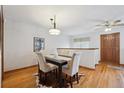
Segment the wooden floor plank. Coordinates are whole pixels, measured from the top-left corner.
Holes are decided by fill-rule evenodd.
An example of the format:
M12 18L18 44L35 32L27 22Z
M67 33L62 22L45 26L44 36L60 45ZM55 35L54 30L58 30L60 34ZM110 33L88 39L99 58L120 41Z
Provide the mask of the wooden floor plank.
M79 72L80 73L84 73L85 75L86 76L82 76L79 82L79 83L78 85L75 81L74 84L74 88L124 88L124 69L120 70L121 69L115 69L108 66L107 64L102 63L98 65L97 65L95 70L85 69L87 68L80 67ZM36 86L36 80L35 76L32 75L35 73L37 73L37 67L35 66L36 67L27 68L20 70L10 72L6 73L5 73L4 77L3 86L5 88L35 88Z

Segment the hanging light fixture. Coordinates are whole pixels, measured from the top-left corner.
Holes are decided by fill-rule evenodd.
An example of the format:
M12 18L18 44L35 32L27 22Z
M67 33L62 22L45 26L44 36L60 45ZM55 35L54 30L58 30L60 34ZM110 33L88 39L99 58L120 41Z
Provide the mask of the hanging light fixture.
M106 29L105 27L105 32L111 31L112 28L111 27L107 27Z
M53 28L49 30L49 34L54 35L59 35L60 34L60 30L56 28L56 16L53 16L55 17L50 19L51 21L52 26L53 24Z

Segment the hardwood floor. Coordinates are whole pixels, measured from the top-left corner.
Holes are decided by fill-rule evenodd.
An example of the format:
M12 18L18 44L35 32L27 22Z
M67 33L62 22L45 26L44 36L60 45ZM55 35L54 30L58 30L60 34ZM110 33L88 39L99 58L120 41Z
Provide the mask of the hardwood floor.
M106 64L100 63L102 64L97 65L95 70L85 69L87 68L80 67L79 73L84 73L85 75L80 78L79 84L76 83L78 82L74 82L73 85L75 88L124 88L124 67L111 66ZM27 68L20 70L10 72L6 73L5 72L5 77L3 83L3 87L6 88L35 88L36 86L36 80L35 76L32 75L37 72L37 67L30 67L32 68Z
M22 70L11 71L4 74L3 87L6 88L35 88L36 86L36 82L35 84L36 80L36 78L32 75L37 72L37 68L38 67L34 66L33 67L21 69Z

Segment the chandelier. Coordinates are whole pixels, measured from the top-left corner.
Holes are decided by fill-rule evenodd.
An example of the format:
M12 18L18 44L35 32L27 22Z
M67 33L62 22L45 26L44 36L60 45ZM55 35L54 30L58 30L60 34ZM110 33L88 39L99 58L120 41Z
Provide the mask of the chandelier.
M53 24L53 28L49 30L49 34L52 35L59 35L60 34L60 30L56 28L56 16L53 16L55 17L50 19L51 21L52 26Z

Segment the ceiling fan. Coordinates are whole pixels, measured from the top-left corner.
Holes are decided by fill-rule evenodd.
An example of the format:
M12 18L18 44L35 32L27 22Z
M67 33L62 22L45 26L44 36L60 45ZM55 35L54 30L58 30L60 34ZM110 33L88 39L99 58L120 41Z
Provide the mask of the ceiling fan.
M96 25L96 27L105 27L105 31L108 32L106 31L111 31L113 27L122 26L124 26L124 23L122 23L122 20L116 20L112 21L106 20L108 21L104 21L103 23Z

